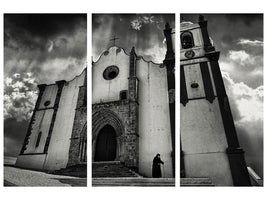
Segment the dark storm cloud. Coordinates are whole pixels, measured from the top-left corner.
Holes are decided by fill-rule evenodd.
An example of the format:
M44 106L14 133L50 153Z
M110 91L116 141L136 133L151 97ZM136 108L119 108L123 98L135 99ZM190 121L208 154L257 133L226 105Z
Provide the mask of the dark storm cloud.
M240 21L247 25L247 26L251 26L252 24L256 22L257 24L260 20L262 23L263 18L263 14L247 14L249 13L245 14L240 13L238 14L226 14L224 15L229 21L236 22Z
M15 73L22 73L30 71L37 77L37 81L43 81L47 83L51 83L51 80L55 81L58 79L71 79L74 77L64 77L64 74L56 72L53 77L46 79L42 73L49 68L48 63L53 61L53 63L57 62L58 66L54 70L60 70L65 69L66 63L58 62L66 59L73 63L80 60L83 60L83 66L77 66L76 74L82 70L85 66L86 60L86 53L87 45L86 38L87 34L86 27L87 23L85 14L5 14L4 19L4 39L5 43L4 51L5 75L11 75Z
M26 135L29 123L29 121L24 120L19 122L14 118L9 118L4 120L4 125L5 123L4 130L4 148L5 156L17 156L19 153L21 149L24 139L25 135Z
M251 123L247 124L245 128L243 124L236 123L236 129L238 136L240 144L244 150L246 159L247 165L251 167L257 172L260 177L263 177L263 133L262 135L263 130L262 121L257 121L255 127L255 123Z
M224 38L224 41L228 42L232 42L237 40L237 37L246 37L250 38L261 39L262 41L263 35L263 15L261 14L202 14L208 22L208 29L213 31L209 32L210 36L213 36L217 41L217 38ZM197 23L198 21L198 15L192 14L182 14L181 17L186 21L192 21L193 23Z
M36 43L32 41L32 37L38 37L45 40L56 36L60 34L72 35L77 28L86 28L86 14L4 14L5 22L4 20L5 37L5 45L8 45L8 38L13 38L18 41L22 44L32 47L35 45L38 47L43 48Z
M93 14L92 20L93 28L92 26L93 36L92 41L93 49L93 53L94 61L105 50L113 44L110 40L115 34L119 38L116 42L116 45L125 48L128 54L134 45L137 53L138 54L143 56L149 60L154 59L154 57L148 54L144 54L145 51L151 49L153 52L156 49L164 49L164 43L163 45L164 36L163 32L166 22L169 22L172 28L175 28L175 24L174 20L175 16L172 14L107 14ZM162 60L158 61L156 62L162 62Z

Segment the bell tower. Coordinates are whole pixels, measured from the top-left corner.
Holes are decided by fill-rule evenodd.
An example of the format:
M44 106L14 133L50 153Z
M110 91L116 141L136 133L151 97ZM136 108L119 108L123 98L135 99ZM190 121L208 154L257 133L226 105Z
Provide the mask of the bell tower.
M216 51L210 40L207 28L207 22L203 16L199 16L199 23L194 23L182 21L180 25L180 97L181 156L181 177L192 178L198 178L205 177L210 178L215 185L230 186L230 185L243 186L251 185L244 157L244 151L240 148L230 108L221 73L218 62L220 52Z

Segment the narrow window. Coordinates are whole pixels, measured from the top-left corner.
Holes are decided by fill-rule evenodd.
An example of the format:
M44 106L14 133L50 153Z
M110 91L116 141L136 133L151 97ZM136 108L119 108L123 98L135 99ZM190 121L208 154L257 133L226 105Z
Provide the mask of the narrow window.
M39 145L42 133L41 131L40 131L37 138L36 145L35 147L37 148Z
M127 90L124 90L120 92L120 100L128 99L127 98Z
M192 33L187 31L188 32L183 32L181 35L181 39L180 37L181 41L182 47L184 49L188 49L194 47L194 43Z

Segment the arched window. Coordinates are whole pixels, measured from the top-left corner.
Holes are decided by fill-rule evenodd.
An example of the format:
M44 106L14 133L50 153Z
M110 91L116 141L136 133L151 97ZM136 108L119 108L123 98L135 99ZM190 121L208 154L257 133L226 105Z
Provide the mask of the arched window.
M185 31L187 32L183 32L180 37L183 50L184 49L186 49L194 47L194 43L193 36L191 32Z

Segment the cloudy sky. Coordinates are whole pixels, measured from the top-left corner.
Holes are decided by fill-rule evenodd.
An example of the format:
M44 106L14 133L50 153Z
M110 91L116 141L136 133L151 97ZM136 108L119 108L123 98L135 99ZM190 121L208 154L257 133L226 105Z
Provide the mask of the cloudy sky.
M86 29L87 21L85 14L5 14L4 17L4 150L5 156L17 156L21 148L28 126L37 97L38 92L37 87L38 84L51 84L58 80L69 80L80 73L85 68L87 60L87 55L86 51L87 47L87 33Z
M221 52L219 61L225 84L229 98L232 112L241 145L246 152L246 160L248 165L253 167L253 168L262 178L263 170L262 162L263 164L263 15L257 14L229 14L225 15L221 14L203 14L208 21L208 31L216 49ZM185 21L190 21L196 23L198 20L198 15L184 14L182 16Z
M146 60L151 60L157 63L161 63L164 59L166 51L166 47L163 32L166 22L168 22L172 28L175 28L175 14L106 14L94 14L92 18L92 52L93 60L96 61L102 52L106 50L109 47L113 45L113 42L109 40L115 36L120 39L116 40L116 45L125 49L127 53L130 53L131 48L134 46L137 54L143 56Z

